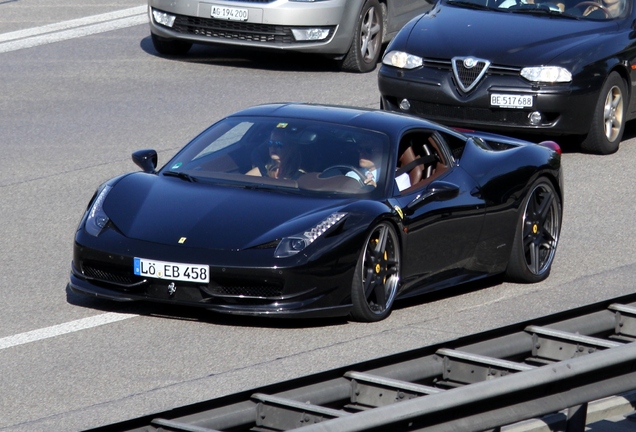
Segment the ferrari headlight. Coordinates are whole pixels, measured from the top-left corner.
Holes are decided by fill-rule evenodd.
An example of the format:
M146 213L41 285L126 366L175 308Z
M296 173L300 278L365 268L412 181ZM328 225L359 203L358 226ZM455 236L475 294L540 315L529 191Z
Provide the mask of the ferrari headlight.
M285 258L296 254L304 249L329 230L341 221L348 213L338 212L332 214L318 224L303 233L296 235L283 238L275 250L275 258Z
M382 62L383 64L399 68L406 69L414 69L423 65L423 60L421 57L410 54L405 52L399 51L390 51L383 57Z
M521 76L532 82L559 83L571 82L572 78L572 74L566 69L562 67L552 66L541 66L537 67L526 67L521 70Z
M85 225L86 230L90 235L98 236L107 224L109 222L109 218L103 210L103 204L107 195L113 187L107 185L100 190L89 210Z

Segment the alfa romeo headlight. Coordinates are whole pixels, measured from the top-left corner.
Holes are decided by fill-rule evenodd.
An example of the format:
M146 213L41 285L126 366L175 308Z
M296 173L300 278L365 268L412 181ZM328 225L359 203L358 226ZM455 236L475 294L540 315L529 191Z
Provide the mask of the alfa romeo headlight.
M405 52L399 51L390 51L383 57L382 62L383 64L399 68L406 69L414 69L423 65L423 60L421 57L410 54Z
M532 82L557 83L571 82L572 78L572 74L566 69L562 67L552 66L540 66L536 67L526 67L521 70L521 76Z
M85 225L86 230L90 235L98 236L109 222L109 218L103 210L103 204L106 197L112 188L111 186L106 185L99 192L96 197L89 210Z
M275 258L285 258L296 254L304 249L340 222L345 217L347 213L342 212L338 212L332 214L321 222L310 229L300 234L283 238L275 250Z

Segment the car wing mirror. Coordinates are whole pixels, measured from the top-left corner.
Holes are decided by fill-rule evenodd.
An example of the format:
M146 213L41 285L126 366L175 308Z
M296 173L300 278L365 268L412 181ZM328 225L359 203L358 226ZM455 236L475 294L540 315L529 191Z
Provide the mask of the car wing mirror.
M144 172L149 173L155 173L157 168L158 160L157 151L150 149L136 151L132 155L132 159L135 164L141 168Z
M429 187L409 203L406 207L407 213L411 213L424 204L435 201L444 201L452 199L459 195L459 186L445 181L435 181L429 185Z

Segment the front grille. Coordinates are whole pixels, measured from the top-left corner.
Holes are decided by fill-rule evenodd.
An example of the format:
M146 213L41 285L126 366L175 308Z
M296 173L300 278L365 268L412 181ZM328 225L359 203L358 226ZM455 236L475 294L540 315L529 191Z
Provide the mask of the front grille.
M171 28L176 32L219 39L228 39L253 42L266 43L291 44L295 42L294 38L291 31L291 27L286 26L223 20L184 16L177 16L173 27ZM334 28L331 27L329 37L333 34ZM310 43L313 41L306 41L305 42Z
M468 92L474 88L485 74L490 66L490 62L482 60L475 60L471 58L467 59L461 58L453 58L452 61L454 75L459 88L464 92ZM468 59L473 62L469 68L466 64Z
M82 270L85 277L103 282L124 286L133 286L143 281L143 279L134 275L130 269L116 266L104 266L103 264L86 262L82 266Z
M487 123L500 123L504 122L508 125L528 126L528 112L520 110L490 109L484 108L453 106L415 101L411 101L411 108L417 115L434 120L447 120L471 121Z
M200 289L209 295L222 297L242 299L244 298L279 299L283 296L284 280L255 280L239 278L240 279L214 278L214 273L209 285L181 282L175 282L179 286L187 285L193 288ZM85 277L96 282L119 286L125 288L140 287L146 282L145 278L133 274L132 267L120 266L104 263L87 261L82 264L82 271ZM162 282L151 279L152 285L158 284L163 287ZM166 280L167 285L171 280Z
M282 296L283 290L282 284L275 284L267 285L261 283L252 285L244 283L234 285L226 283L219 285L210 284L210 288L203 288L209 294L217 296L230 297L245 297L268 298L279 298Z
M194 17L181 16L177 16L173 28L177 32L213 38L230 39L258 42L272 42L290 44L293 40L291 29L281 26L277 26L273 25L210 19Z
M425 68L437 69L441 71L449 71L452 75L454 83L461 92L465 94L470 92L476 88L486 77L497 76L511 76L518 77L521 70L520 68L500 65L494 65L485 60L478 60L473 68L467 68L463 63L464 58L456 57L451 60L443 59L433 59L429 58L425 59L423 64Z
M511 75L518 76L522 68L516 67L493 64L490 64L487 71L487 75ZM452 60L446 59L424 58L423 63L424 67L430 68L434 68L442 70L452 71L453 67L452 64Z

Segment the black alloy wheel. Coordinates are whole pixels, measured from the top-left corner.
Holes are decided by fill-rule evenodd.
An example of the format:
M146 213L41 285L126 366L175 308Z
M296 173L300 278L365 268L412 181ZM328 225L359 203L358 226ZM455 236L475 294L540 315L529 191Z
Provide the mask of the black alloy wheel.
M384 20L385 12L378 0L367 0L364 5L355 27L352 44L341 65L342 70L354 72L369 72L375 69L381 55L384 32Z
M555 256L559 238L562 218L562 207L561 200L553 185L548 179L541 178L533 184L523 205L512 248L511 256L506 273L509 279L515 282L532 283L541 281L548 277Z
M613 153L618 150L623 134L625 126L625 112L628 102L626 98L627 94L625 80L616 72L612 72L608 77L600 93L598 102L597 102L588 134L581 144L581 148L587 152L604 155Z
M382 222L373 228L366 240L357 264L352 284L352 298L353 306L351 315L354 320L366 322L380 321L389 315L395 299L399 285L400 273L400 254L398 237L395 230L389 222Z

